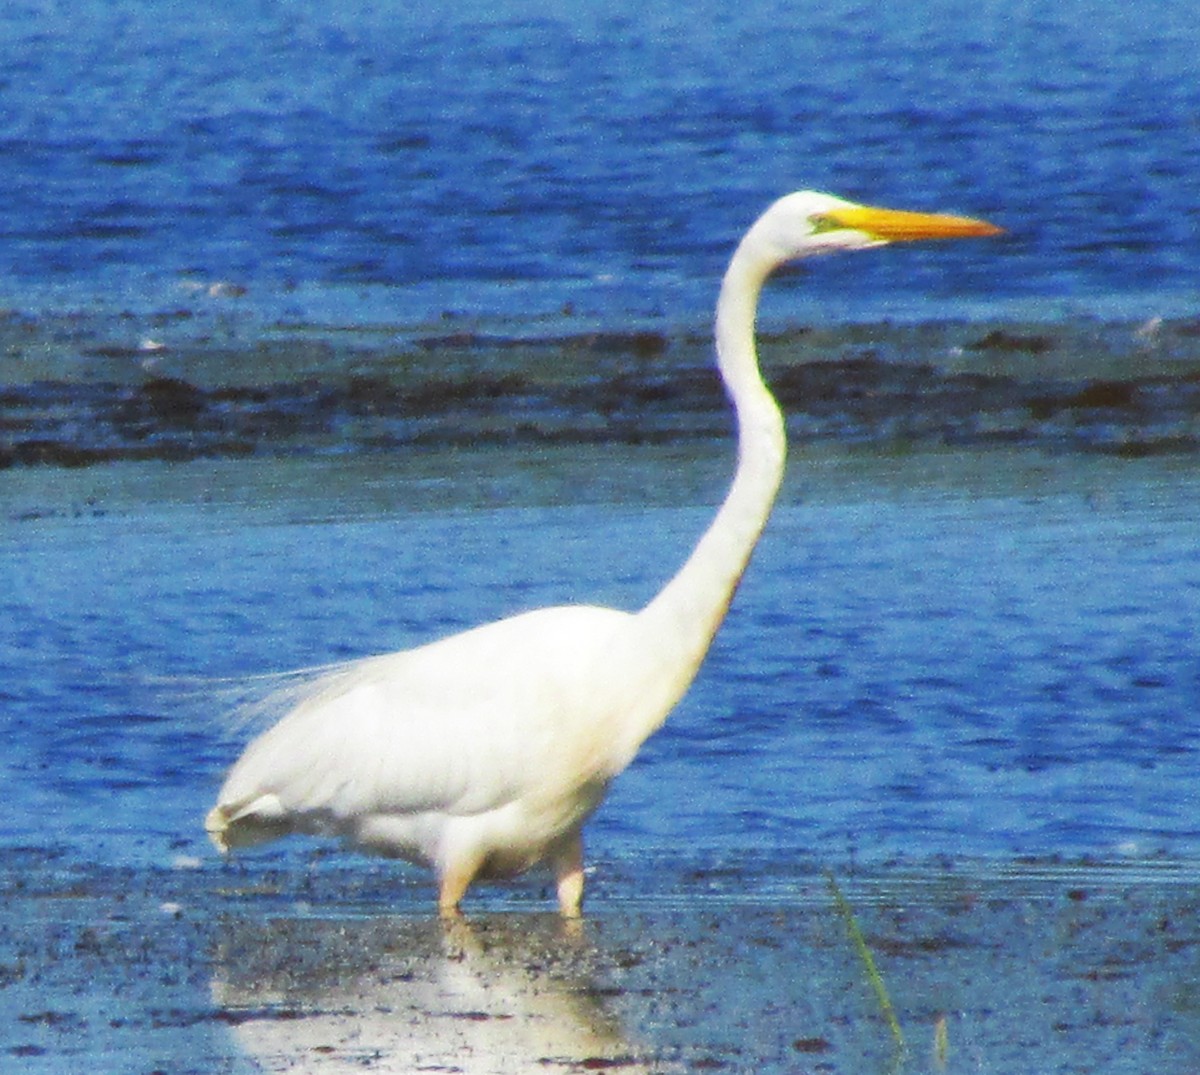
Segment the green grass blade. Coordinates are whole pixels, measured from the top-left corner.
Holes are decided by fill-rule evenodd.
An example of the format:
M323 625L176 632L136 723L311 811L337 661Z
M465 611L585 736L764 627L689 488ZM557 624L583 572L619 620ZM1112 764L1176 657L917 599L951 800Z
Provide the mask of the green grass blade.
M826 875L835 905L843 918L854 946L866 970L867 976L875 993L896 1045L901 1050L907 1049L905 1039L885 984L856 919L853 909L843 894L831 872Z

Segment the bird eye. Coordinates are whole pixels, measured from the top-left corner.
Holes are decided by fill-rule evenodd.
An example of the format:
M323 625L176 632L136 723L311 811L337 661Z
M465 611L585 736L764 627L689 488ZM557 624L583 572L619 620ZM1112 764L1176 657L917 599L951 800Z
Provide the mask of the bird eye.
M845 230L846 226L832 214L826 213L818 213L810 216L811 234L820 234L838 230Z

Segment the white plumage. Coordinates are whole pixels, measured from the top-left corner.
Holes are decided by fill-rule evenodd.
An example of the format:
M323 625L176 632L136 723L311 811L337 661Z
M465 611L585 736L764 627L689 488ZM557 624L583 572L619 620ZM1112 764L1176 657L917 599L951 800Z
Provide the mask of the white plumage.
M794 258L900 240L991 235L1000 229L968 218L873 209L821 194L802 192L778 200L741 240L723 282L715 319L718 366L738 418L739 463L726 501L685 565L645 608L635 613L589 606L563 606L525 613L405 651L354 662L324 676L292 711L251 743L229 773L205 827L223 852L295 832L335 835L362 848L426 864L438 873L440 910L452 914L474 878L513 876L546 859L555 871L562 914L579 915L583 888L581 827L603 798L609 782L627 766L689 686L718 628L771 509L783 471L786 444L782 417L759 372L752 337L760 287L773 269Z

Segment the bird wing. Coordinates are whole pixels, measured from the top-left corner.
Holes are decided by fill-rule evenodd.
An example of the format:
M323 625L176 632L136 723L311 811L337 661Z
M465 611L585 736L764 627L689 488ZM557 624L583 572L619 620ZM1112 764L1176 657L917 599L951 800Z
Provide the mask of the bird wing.
M317 681L310 695L273 727L254 740L230 772L218 801L230 822L253 815L274 821L297 815L324 816L335 822L376 814L411 815L431 812L467 815L493 810L530 794L604 773L606 743L595 733L607 703L600 688L605 653L630 614L591 606L569 606L524 613L411 650L354 662Z

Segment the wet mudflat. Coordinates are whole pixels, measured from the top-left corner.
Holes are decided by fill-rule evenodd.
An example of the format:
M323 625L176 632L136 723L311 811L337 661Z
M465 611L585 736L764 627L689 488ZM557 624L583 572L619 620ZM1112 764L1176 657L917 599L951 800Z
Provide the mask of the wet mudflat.
M0 470L32 466L82 467L115 462L347 456L378 458L399 452L590 445L700 445L729 435L730 418L705 331L598 331L570 323L550 333L503 321L448 330L445 325L338 327L304 323L258 329L248 338L200 331L188 318L168 347L156 318L40 317L0 313L0 352L8 357L0 377ZM871 446L881 448L1025 448L1131 456L1195 453L1200 442L1200 330L1194 318L1103 322L1079 318L1049 323L940 321L913 325L882 322L837 327L815 324L763 335L763 367L787 414L792 444Z
M776 869L767 885L731 870L674 874L633 899L621 892L637 880L618 864L606 864L586 920L573 926L542 910L536 884L481 894L463 922L446 927L427 911L428 886L388 867L349 870L319 859L302 875L204 867L157 871L62 871L30 854L6 868L0 934L0 1048L7 1069L28 1072L458 1071L1087 1072L1190 1071L1200 1062L1197 898L1194 874L1175 867L1033 864L974 871L945 863L842 877L842 885L887 984L907 1043L898 1051L821 871Z

